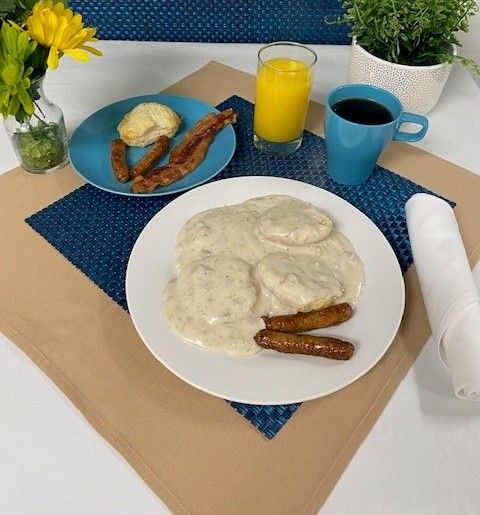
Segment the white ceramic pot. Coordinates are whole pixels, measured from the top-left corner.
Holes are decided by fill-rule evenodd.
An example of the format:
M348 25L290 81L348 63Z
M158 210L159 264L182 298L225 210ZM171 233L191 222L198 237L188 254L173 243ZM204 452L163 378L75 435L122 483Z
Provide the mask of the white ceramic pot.
M412 66L392 63L379 58L368 52L355 42L355 38L352 42L352 48L349 78L350 82L372 84L388 90L399 98L405 110L413 113L424 114L430 111L435 105L438 100L452 69L452 64L446 63L428 66ZM453 52L456 56L456 48L453 44Z

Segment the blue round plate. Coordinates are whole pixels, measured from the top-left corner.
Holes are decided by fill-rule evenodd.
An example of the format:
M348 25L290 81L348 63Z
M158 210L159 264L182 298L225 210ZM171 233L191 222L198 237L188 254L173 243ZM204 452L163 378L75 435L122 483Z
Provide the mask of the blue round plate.
M210 112L219 112L216 108L196 99L181 96L154 94L125 99L111 104L97 111L80 124L74 132L69 145L69 156L71 164L75 171L88 182L97 187L113 193L136 196L158 196L176 193L189 189L205 182L217 175L230 161L234 153L236 145L235 131L230 124L219 132L211 144L203 162L190 174L166 187L158 188L150 193L135 194L130 191L130 183L121 183L116 180L111 166L110 153L112 141L119 137L117 126L125 114L142 102L157 102L167 105L182 117L182 123L170 146L170 150L182 140L186 132L201 118ZM144 148L128 147L126 153L127 164L131 166L141 158L151 147ZM170 151L155 165L159 166L168 163Z

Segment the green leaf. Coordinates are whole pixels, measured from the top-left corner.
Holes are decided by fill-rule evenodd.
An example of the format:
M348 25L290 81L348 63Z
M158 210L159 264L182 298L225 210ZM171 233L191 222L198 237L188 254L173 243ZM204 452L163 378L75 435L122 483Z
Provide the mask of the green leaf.
M13 116L15 116L20 106L20 102L18 97L19 96L15 95L10 97L10 101L7 109L9 114Z
M45 60L34 63L37 43L30 40L29 34L17 26L13 26L8 23L3 23L0 30L0 70L1 112L4 117L10 115L17 116L20 109L25 115L31 115L34 111L34 93L31 89L30 76L34 73L40 75L44 71ZM44 52L39 55L45 57Z
M16 1L14 0L0 0L0 17L4 17L15 10L16 6Z
M17 37L17 55L23 60L25 59L29 44L29 38L30 40L28 33L24 31L22 31Z
M23 108L27 114L33 114L34 110L34 105L32 100L22 85L18 90L18 97L21 103Z
M3 42L3 53L14 54L16 51L16 38L15 29L6 23L4 23L1 28L1 35Z
M1 71L1 77L3 81L7 86L12 87L20 81L22 77L23 73L23 64L18 62L15 58L10 58L6 64L3 67Z
M23 8L30 11L32 10L34 6L38 1L39 0L22 0Z
M9 94L7 90L5 89L0 89L0 105L4 105L8 104L9 98Z

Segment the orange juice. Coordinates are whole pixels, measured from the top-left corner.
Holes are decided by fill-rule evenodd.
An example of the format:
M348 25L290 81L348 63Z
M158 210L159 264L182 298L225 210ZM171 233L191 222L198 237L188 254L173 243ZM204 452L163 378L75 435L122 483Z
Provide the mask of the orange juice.
M310 93L312 85L312 68L302 61L286 58L273 58L259 65L257 76L254 122L254 131L258 137L271 142L289 142L301 138L304 126Z

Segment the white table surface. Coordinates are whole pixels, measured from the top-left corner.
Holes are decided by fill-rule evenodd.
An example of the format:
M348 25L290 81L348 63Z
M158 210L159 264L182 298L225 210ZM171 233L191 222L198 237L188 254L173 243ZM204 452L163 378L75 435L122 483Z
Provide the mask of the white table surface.
M342 476L323 508L322 514L433 513L437 514L480 513L480 404L456 399L453 395L448 372L440 365L430 340ZM13 344L0 334L0 513L18 515L61 514L144 515L169 512L116 451L111 448L86 422L65 396ZM96 109L119 99L159 91L210 61L215 60L255 74L258 45L118 42L99 42L105 56L82 65L63 57L59 70L48 74L45 86L48 96L62 107L70 131ZM426 138L418 146L480 174L480 89L467 72L456 64L438 106L429 115L430 129ZM349 47L317 46L318 60L312 98L321 102L332 87L346 81L349 55ZM18 163L1 126L0 131L0 174L12 168Z

